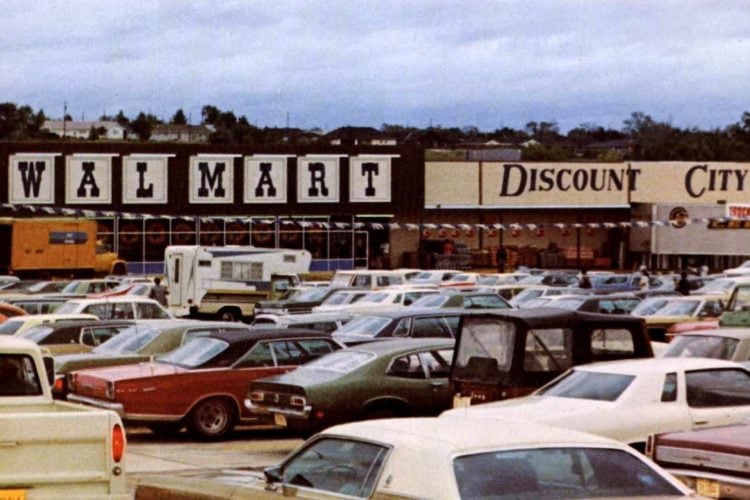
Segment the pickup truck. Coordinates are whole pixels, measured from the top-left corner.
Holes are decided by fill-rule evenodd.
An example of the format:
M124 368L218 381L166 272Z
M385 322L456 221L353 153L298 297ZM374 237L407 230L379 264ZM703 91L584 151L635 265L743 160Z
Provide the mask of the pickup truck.
M49 380L54 374L51 357L43 357L39 347L27 340L2 335L0 339L0 498L4 500L65 499L128 499L133 497L127 490L124 463L126 440L121 420L115 412L53 400Z

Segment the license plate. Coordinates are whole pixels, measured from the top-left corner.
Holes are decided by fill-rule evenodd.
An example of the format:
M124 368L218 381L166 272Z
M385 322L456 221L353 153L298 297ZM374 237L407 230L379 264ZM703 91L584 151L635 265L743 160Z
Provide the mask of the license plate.
M716 481L711 480L702 478L698 478L696 484L696 492L700 495L711 498L720 498L720 484Z
M454 396L453 403L453 407L456 408L465 408L471 406L471 399L473 399L469 396L463 397L465 396Z
M0 490L0 500L26 500L26 490L19 489L17 490Z
M285 427L287 426L287 420L284 414L274 413L274 421L275 425Z

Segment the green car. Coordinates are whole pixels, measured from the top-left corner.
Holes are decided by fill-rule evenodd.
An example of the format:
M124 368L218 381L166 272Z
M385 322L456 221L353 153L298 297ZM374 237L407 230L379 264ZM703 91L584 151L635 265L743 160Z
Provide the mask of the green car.
M329 354L285 374L251 382L245 405L253 413L260 415L272 415L276 424L307 434L335 424L366 419L410 416L435 415L451 407L452 399L448 381L455 340L434 338L414 339L410 338L370 342Z

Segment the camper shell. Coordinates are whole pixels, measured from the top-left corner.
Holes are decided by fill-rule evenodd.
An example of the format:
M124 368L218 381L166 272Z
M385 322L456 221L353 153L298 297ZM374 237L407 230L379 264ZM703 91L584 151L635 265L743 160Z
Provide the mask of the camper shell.
M291 287L300 284L299 274L309 272L311 254L307 250L262 248L250 246L211 247L207 246L168 246L165 251L166 274L168 291L167 300L168 307L175 316L210 317L228 321L236 321L254 316L256 302L277 298Z

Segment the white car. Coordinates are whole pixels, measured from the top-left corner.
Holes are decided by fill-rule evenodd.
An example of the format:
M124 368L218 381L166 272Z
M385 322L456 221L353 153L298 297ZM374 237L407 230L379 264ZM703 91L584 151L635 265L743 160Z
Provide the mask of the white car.
M659 355L661 357L699 357L721 359L739 362L745 362L750 361L750 328L739 328L723 327L692 331L686 331L674 336Z
M738 266L734 268L725 269L722 274L726 276L732 277L739 276L750 276L750 260L746 260Z
M737 363L721 360L701 358L651 358L635 360L615 361L576 366L529 396L445 411L440 418L486 418L509 419L548 424L588 432L619 440L644 451L649 434L720 426L739 422L750 415L750 371Z
M648 459L621 443L588 434L531 423L487 420L482 422L429 418L402 418L351 423L332 427L314 436L293 452L279 466L266 469L265 480L247 484L258 492L258 498L286 497L317 498L420 498L437 500L503 498L513 499L627 497L685 498L691 496L691 491Z
M122 295L109 297L78 299L72 299L68 301L55 312L59 314L66 314L79 313L92 314L100 319L135 319L139 320L152 319L170 319L174 317L161 305L157 301L136 295Z

